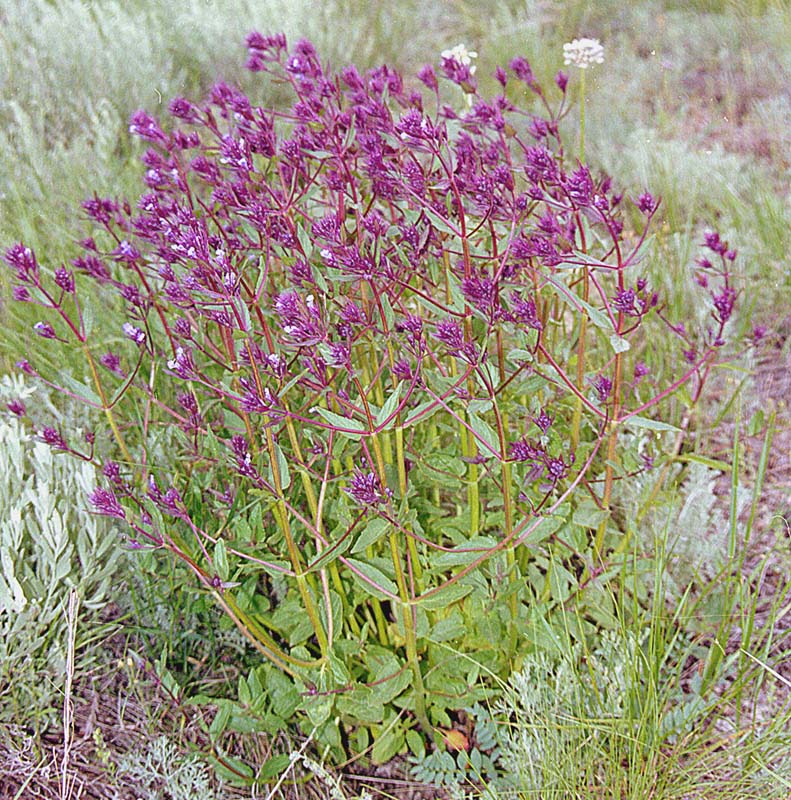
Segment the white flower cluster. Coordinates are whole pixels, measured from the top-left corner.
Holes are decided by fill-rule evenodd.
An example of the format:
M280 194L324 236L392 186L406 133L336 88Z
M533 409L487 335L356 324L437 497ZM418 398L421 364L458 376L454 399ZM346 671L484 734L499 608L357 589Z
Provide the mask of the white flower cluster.
M579 39L574 39L571 43L567 43L563 45L564 55L564 61L565 65L572 65L582 69L586 69L592 64L601 64L604 60L604 49L598 39L584 38Z
M459 64L470 67L470 74L474 75L476 70L476 66L472 64L472 59L477 58L478 54L477 51L468 51L465 45L461 43L452 48L442 51L441 57L445 59L451 59Z

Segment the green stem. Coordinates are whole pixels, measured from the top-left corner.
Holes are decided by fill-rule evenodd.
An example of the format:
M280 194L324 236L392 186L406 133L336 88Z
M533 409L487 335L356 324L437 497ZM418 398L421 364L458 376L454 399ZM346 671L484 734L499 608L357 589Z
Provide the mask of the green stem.
M422 728L427 735L433 735L433 729L429 723L426 711L426 695L417 650L417 642L415 622L412 613L417 609L409 600L409 594L399 552L398 532L392 531L389 538L392 559L395 569L396 581L401 599L402 613L406 645L407 661L412 669L414 680L415 713Z
M284 537L292 566L294 570L298 589L318 642L323 657L327 657L328 641L308 586L305 573L303 569L299 552L290 529L275 447L271 430L268 426L265 430L266 443L277 500L273 512Z
M586 70L582 69L580 72L580 92L579 96L580 100L580 139L579 158L580 162L584 162L585 156L585 80Z
M131 465L132 458L121 433L117 425L113 412L107 400L103 387L99 378L95 363L92 355L87 345L83 345L83 350L91 372L93 381L101 402L106 417L123 456L126 461Z

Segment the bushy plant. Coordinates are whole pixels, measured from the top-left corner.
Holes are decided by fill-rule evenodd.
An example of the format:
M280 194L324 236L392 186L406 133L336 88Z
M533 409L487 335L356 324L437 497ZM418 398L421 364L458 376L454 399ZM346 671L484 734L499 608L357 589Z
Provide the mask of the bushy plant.
M653 464L648 435L673 429L655 415L680 388L694 404L719 354L737 296L730 277L736 253L713 231L704 236L708 252L694 267L709 314L699 327L668 319L661 299L640 270L640 255L660 201L642 189L632 197L566 154L560 134L569 76L560 71L550 92L541 87L522 56L495 73L503 92L488 100L478 93L472 55L459 46L419 72L420 91L386 65L362 75L352 66L331 73L307 40L288 50L285 37L252 33L247 66L294 92L291 109L265 109L222 82L203 106L175 97L169 131L143 110L132 115L130 131L151 144L144 156L146 191L136 203L96 196L82 204L91 228L73 262L47 271L24 243L7 249L17 300L43 307L35 331L54 347L78 348L85 356L86 376L43 374L23 358L18 367L104 413L108 426L82 447L70 430L44 426L39 437L56 449L101 464L106 481L90 495L96 512L126 523L129 545L181 560L266 659L239 681L238 702L223 701L211 731L272 729L297 713L337 755L373 744L373 759L383 761L439 726L451 727L452 714L486 693L481 673L508 673L521 648L536 643L535 618L596 582L621 532L612 486ZM662 338L679 352L675 373L653 369L655 343ZM150 458L161 430L180 430L182 444L167 459ZM624 428L636 433L639 446L619 447ZM127 318L121 327L102 305L113 303Z
M13 412L0 419L0 550L0 695L3 699L1 720L40 729L59 716L62 703L60 693L66 658L66 604L70 589L77 588L86 619L112 599L112 581L118 573L121 551L116 542L117 531L103 518L91 514L87 496L98 480L96 468L88 462L76 464L62 460L43 442L30 435L19 417L27 408L56 411L41 387L31 386L18 376L5 376L0 383L0 400ZM70 416L74 427L87 421L76 414Z

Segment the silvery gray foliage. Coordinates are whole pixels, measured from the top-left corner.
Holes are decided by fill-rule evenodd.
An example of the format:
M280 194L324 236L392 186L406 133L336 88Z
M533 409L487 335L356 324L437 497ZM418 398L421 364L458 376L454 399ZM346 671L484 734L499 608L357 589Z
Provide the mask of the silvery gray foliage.
M98 610L110 599L111 581L121 554L116 531L105 518L89 513L86 494L98 483L93 465L60 456L29 432L19 418L4 414L0 418L0 556L0 695L13 697L13 702L3 704L16 719L46 707L49 681L41 681L41 670L60 671L65 659L65 605L71 587L78 590L83 613ZM11 399L23 399L28 409L51 414L55 410L41 388L28 386L18 377L4 376L0 382L0 401L3 407Z
M623 634L605 631L596 649L585 655L587 666L580 666L581 653L578 646L563 654L534 653L526 657L522 669L511 677L504 699L495 704L493 718L500 723L500 766L503 770L502 789L515 788L528 792L550 792L574 784L574 776L580 762L568 756L590 746L596 747L596 737L606 728L603 721L624 719L630 692L636 688L628 684L634 679L639 641L630 631ZM589 725L577 723L588 719Z
M207 766L195 756L185 755L179 752L176 746L163 735L154 739L142 750L133 750L126 754L119 764L119 775L125 782L131 781L136 795L142 800L191 800L198 797L204 800L213 800L216 796L212 788Z

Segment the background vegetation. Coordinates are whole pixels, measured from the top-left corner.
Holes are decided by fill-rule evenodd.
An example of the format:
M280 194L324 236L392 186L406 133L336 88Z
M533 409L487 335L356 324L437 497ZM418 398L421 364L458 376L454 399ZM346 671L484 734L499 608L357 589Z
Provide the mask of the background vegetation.
M653 283L664 289L678 317L693 316L691 264L704 226L715 226L740 250L741 336L765 325L766 346L734 361L716 376L716 390L689 415L680 400L671 412L688 433L660 485L653 480L618 501L638 518L633 564L611 583L615 608L626 596L643 598L620 631L579 653L570 632L574 615L556 617L545 647L519 664L497 700L470 705L435 754L403 751L397 764L372 768L365 757L330 775L304 732L224 735L221 759L211 728L218 698L233 696L253 657L233 628L220 621L179 569L107 547L114 533L97 529L75 502L87 477L46 461L13 418L0 433L21 455L3 461L3 507L3 522L0 625L8 670L0 669L0 792L13 796L64 796L63 773L89 796L187 797L200 790L208 796L357 796L365 784L350 774L367 772L370 790L395 794L419 779L443 786L443 791L550 797L786 797L791 780L787 765L789 668L787 664L789 467L788 350L791 94L791 9L783 2L503 2L264 2L7 0L0 12L0 245L23 240L52 264L73 257L79 203L91 194L137 196L141 147L127 135L130 112L142 107L157 114L176 93L198 100L219 77L257 97L258 78L243 71L243 38L250 29L308 37L335 66L353 61L360 69L386 62L411 73L460 40L479 53L478 77L491 85L494 66L523 53L544 83L562 66L562 44L580 35L600 38L607 60L587 75L586 156L625 186L646 187L664 200L645 264ZM0 358L7 373L20 353L39 350L44 342L28 338L33 316L8 302L9 286L2 283ZM25 402L88 426L86 414L38 391ZM261 783L256 791L240 782L238 763L256 765ZM75 585L83 598L76 621L67 619L66 600ZM70 692L77 722L64 732L63 694ZM76 660L69 669L68 629L76 629ZM51 509L35 510L45 491L53 494ZM28 392L6 384L4 397Z

